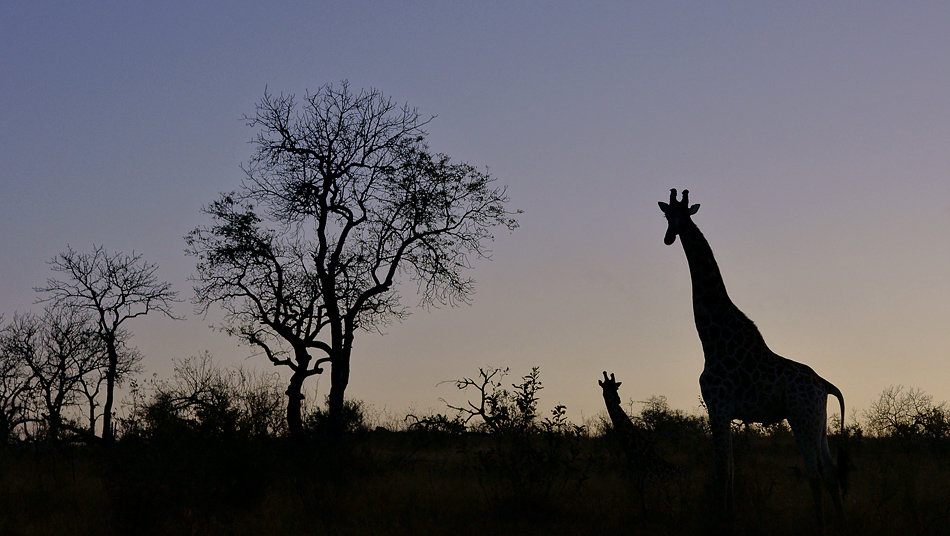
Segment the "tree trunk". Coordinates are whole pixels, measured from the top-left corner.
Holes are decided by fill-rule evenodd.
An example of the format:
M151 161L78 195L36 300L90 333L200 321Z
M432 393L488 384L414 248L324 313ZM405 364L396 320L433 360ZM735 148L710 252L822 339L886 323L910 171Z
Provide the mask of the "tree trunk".
M344 406L344 392L347 386L348 382L350 366L349 352L341 352L338 356L334 358L331 364L331 386L328 398L328 414L330 422L330 429L333 434L340 435L344 433L346 425L343 414Z
M303 439L302 406L303 397L302 388L306 375L298 371L293 374L291 378L290 383L285 393L288 397L287 414L288 431L292 440L297 441Z
M61 415L51 412L50 413L47 419L48 431L47 429L48 439L55 441L59 439L61 426Z
M96 414L95 410L96 406L94 397L86 395L89 403L89 432L91 436L95 436L96 422Z
M110 443L114 441L115 437L112 422L112 413L114 402L114 389L116 381L118 356L114 338L107 338L106 343L108 355L108 369L106 373L106 400L104 405L102 437L105 442Z

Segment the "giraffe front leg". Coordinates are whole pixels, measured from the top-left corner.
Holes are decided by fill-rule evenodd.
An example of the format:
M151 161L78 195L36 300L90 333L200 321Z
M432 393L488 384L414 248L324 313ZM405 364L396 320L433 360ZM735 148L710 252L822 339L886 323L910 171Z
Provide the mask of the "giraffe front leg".
M721 494L720 506L727 520L731 520L735 515L734 484L734 468L731 429L731 419L723 416L714 416L710 411L710 423L712 435L715 446L715 472L717 493Z

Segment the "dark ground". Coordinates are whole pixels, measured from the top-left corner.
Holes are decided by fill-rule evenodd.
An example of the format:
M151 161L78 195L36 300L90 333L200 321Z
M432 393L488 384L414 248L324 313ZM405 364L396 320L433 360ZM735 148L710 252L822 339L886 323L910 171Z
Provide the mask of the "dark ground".
M681 478L639 486L635 477L626 473L624 458L610 437L534 437L527 442L483 437L402 432L357 434L341 441L313 440L299 446L275 439L258 441L120 441L112 447L31 445L2 448L0 459L0 535L54 534L58 535L165 534L175 535L274 534L398 535L708 534L714 531L714 500L708 488L710 443L706 437L662 438L662 451L684 472ZM826 534L950 534L950 442L920 442L864 438L850 443L854 468L846 504L846 523L830 522ZM801 465L790 436L751 435L736 437L736 534L815 534L814 511L809 487L798 471ZM826 510L834 520L830 498L826 497Z

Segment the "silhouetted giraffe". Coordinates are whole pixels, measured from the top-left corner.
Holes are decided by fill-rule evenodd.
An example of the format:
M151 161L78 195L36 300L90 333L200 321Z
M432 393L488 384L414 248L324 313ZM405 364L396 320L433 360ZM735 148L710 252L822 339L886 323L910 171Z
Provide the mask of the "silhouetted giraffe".
M656 454L653 444L640 428L636 426L622 408L619 393L621 382L617 382L613 373L608 377L604 370L604 380L597 380L602 389L607 411L612 423L614 433L621 445L626 457L629 470L641 499L642 509L646 511L646 500L644 486L646 482L657 483L683 477L683 473L672 464Z
M787 419L795 437L814 496L819 524L823 522L820 485L822 480L831 494L837 513L842 514L841 498L846 486L847 456L840 448L837 470L828 446L826 404L829 393L840 401L841 426L844 431L844 399L839 389L819 376L808 366L781 357L770 350L756 326L730 300L709 244L691 218L699 210L699 205L688 206L688 190L684 190L681 202L672 189L669 203L658 202L669 223L664 242L670 246L679 235L688 261L691 279L695 322L705 356L704 370L700 377L701 392L708 411L716 452L716 473L724 494L726 514L731 517L734 511L732 442L730 426L733 419L770 425Z

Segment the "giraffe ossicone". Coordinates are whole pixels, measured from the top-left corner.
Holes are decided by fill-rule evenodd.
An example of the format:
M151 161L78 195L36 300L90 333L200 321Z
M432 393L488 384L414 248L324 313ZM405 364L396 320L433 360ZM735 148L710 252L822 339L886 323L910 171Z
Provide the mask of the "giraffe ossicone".
M677 200L677 190L672 188L669 203L658 202L669 224L663 241L669 246L679 237L687 258L691 277L694 318L705 356L705 366L700 378L701 393L707 409L716 450L716 472L724 499L726 513L731 516L734 510L733 480L734 472L730 424L733 420L769 424L787 420L793 432L814 497L819 524L823 522L821 484L829 491L838 514L842 515L842 494L846 489L847 453L839 447L837 466L831 455L827 435L827 398L830 394L838 399L841 413L841 429L844 433L845 404L841 391L806 365L781 357L770 350L755 324L733 304L728 295L710 246L691 218L698 212L699 205L688 205L688 190L684 190L681 200Z

